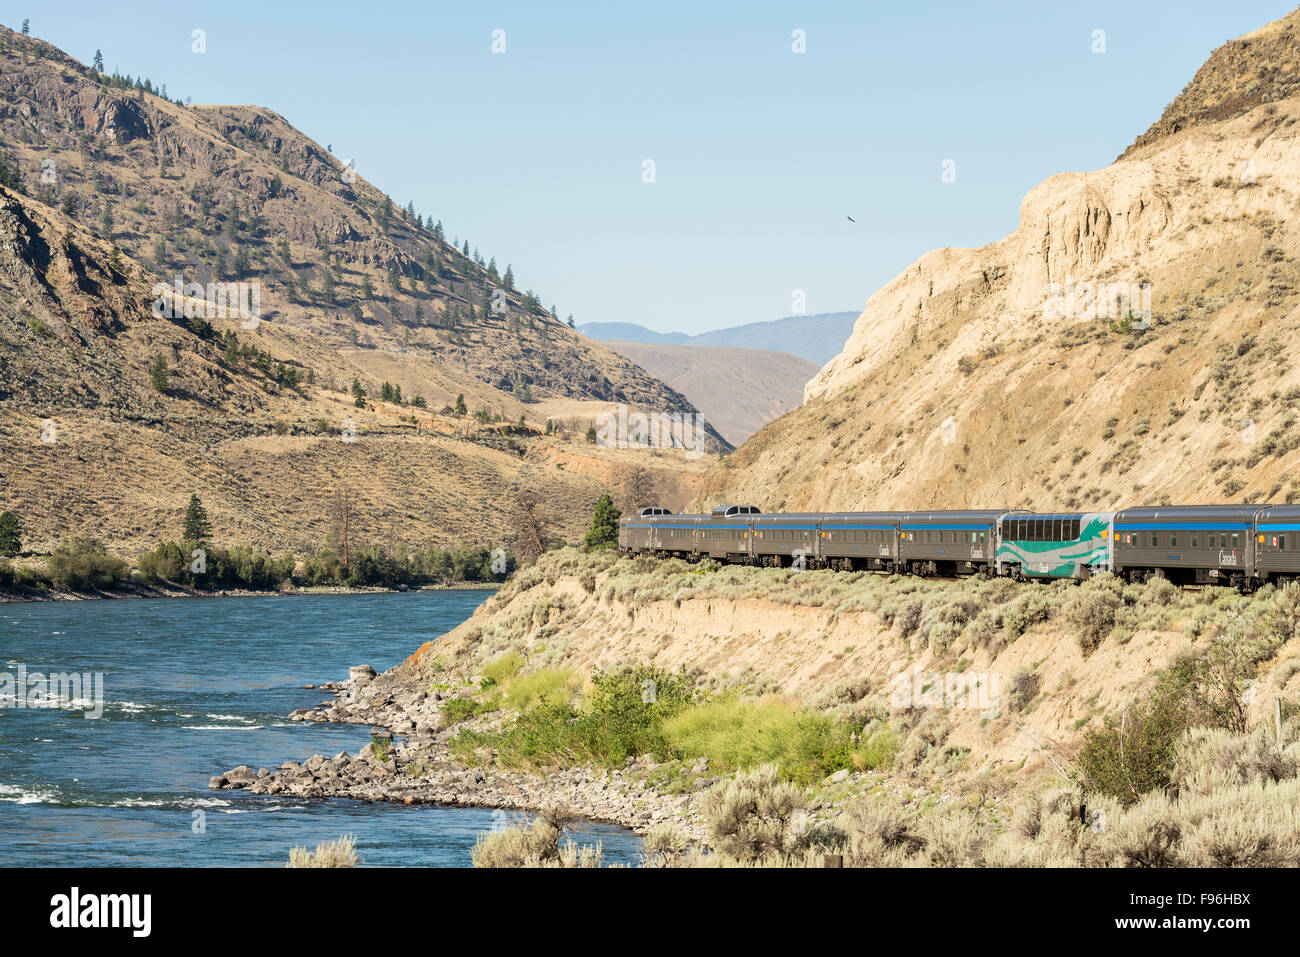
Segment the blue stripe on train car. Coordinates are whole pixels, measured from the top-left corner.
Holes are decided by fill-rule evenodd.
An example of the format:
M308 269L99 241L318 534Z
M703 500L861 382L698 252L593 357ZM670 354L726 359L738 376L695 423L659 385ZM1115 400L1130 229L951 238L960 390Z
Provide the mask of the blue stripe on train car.
M992 526L992 522L972 524L903 524L902 530L987 530Z
M1205 523L1160 523L1116 522L1113 527L1117 531L1141 531L1145 530L1156 531L1193 531L1248 530L1252 527L1250 523L1229 522Z
M1300 523L1268 523L1266 524L1259 524L1257 528L1259 532L1278 531L1300 531Z
M697 526L693 524L675 524L653 523L627 523L625 527L634 528L663 528L686 529L695 529Z

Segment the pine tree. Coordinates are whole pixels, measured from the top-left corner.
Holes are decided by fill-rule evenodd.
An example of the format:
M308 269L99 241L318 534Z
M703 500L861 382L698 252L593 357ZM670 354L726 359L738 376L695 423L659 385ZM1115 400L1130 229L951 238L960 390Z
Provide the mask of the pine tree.
M21 535L21 521L13 511L6 511L0 514L0 557L12 558L18 556L22 552Z
M514 276L512 266L508 264L503 278L503 282L506 288L512 290L514 289Z
M92 63L93 68L97 74L103 74L103 58L101 50L97 49L95 52Z
M182 538L184 542L199 544L207 541L211 534L212 530L207 514L197 494L192 493L184 516Z
M618 540L618 522L621 512L616 508L610 495L604 493L595 505L591 525L584 539L587 548L606 548L616 545Z
M463 394L458 394L454 408L454 410L456 415L464 415L468 413L466 402Z
M169 380L169 370L165 358L160 353L149 368L149 374L152 387L160 393L166 393Z

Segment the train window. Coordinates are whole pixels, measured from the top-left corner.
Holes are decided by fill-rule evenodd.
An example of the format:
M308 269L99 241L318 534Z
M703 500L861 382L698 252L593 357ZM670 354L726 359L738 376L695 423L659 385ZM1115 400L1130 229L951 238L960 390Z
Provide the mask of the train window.
M1178 537L1176 533L1171 533L1170 538L1170 547L1177 547L1178 543Z
M1239 546L1239 539L1240 533L1234 531L1231 535L1231 546L1235 551Z
M1284 550L1286 549L1286 536L1281 534L1278 538L1278 548Z
M1190 547L1194 548L1198 547L1198 535L1193 532L1190 536Z

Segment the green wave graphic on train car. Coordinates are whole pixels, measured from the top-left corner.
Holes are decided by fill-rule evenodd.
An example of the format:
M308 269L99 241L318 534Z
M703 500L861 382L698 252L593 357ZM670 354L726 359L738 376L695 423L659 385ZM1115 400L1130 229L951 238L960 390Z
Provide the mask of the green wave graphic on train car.
M1052 542L1005 540L998 545L997 558L1004 563L1019 563L1025 575L1036 577L1059 577L1068 578L1081 577L1084 565L1109 564L1110 552L1109 533L1113 519L1111 515L1083 515L1079 537L1069 542Z

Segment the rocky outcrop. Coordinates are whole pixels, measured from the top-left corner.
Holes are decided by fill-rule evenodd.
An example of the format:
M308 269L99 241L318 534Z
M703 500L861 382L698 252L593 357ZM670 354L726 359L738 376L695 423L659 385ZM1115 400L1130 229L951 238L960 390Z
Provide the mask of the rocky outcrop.
M705 841L705 831L693 795L717 780L706 776L708 761L701 758L691 794L660 793L647 779L658 767L649 757L631 761L619 769L584 767L552 769L541 775L489 766L466 767L452 760L447 743L454 732L444 727L440 706L449 696L419 689L392 672L377 676L367 664L350 669L349 681L317 685L336 696L318 707L291 712L290 720L370 725L373 737L353 756L344 751L331 758L315 754L302 761L288 759L277 769L252 769L244 764L209 780L210 789L241 789L251 794L317 798L337 797L363 801L482 807L529 812L561 805L575 816L617 824L642 834L661 822L675 823L697 844Z

